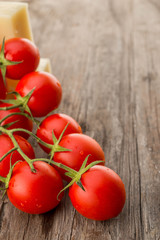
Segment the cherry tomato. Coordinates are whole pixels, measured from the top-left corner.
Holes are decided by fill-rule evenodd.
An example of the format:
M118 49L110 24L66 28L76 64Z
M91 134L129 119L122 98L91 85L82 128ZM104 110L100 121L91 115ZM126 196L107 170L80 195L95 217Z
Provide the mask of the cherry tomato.
M87 165L94 161L99 160L103 160L102 165L106 164L105 163L105 158L104 153L102 149L98 143L92 138L86 135L73 133L65 136L61 140L59 145L63 147L72 150L70 151L60 152L56 152L54 155L54 159L52 159L56 162L59 162L77 171L79 170L85 158L90 154L89 158L88 159ZM57 167L56 168L60 173L63 179L67 180L65 181L70 181L70 178L65 175L65 170Z
M24 38L11 38L13 39L6 40L5 43L5 58L8 60L17 62L22 61L21 63L15 65L9 66L7 66L6 77L13 79L17 79L16 80L21 78L25 75L30 72L35 71L38 66L40 58L39 51L35 44L29 40Z
M19 151L14 151L14 152L10 154L6 157L0 162L0 176L5 177L6 177L9 171L10 167L10 158L12 166L16 161L20 160L24 160L18 152ZM21 149L28 157L32 159L35 158L34 150L33 149L31 145L27 140L20 136L16 135L14 135L15 138ZM10 139L8 135L3 134L1 135L0 136L0 157L1 159L4 155L5 154L14 147L14 146L11 139ZM11 159L11 154L12 154L12 158Z
M32 131L33 125L32 121L26 117L22 115L13 115L9 117L1 123L1 126L3 126L7 124L15 122L14 124L9 127L8 129L12 129L19 128L28 129L26 130ZM18 113L21 111L17 108L9 110L0 110L0 120L7 116L8 115L12 113ZM29 136L30 135L26 133L21 131L22 132L19 131L15 132L17 135L21 135L23 137L27 139ZM6 107L11 106L11 104L3 103L1 105L0 103L0 107ZM16 122L14 121L18 121Z
M53 144L52 135L52 131L58 140L62 132L68 123L70 123L69 124L63 135L63 137L66 135L73 133L82 133L82 131L80 125L71 117L65 114L52 114L44 119L41 123L37 131L37 136L46 143ZM48 153L50 152L50 149L47 148L42 145L40 145L43 150Z
M59 200L57 200L57 196L60 191L63 187L63 183L61 178L58 172L50 165L44 162L38 161L34 163L34 168L36 169L36 173L31 172L29 165L25 162L21 162L17 163L13 170L12 176L9 183L9 187L7 190L7 194L10 200L14 206L24 212L32 214L39 214L47 212L56 207L59 203L63 196L63 193L59 195Z
M35 89L29 101L28 100L28 105L34 117L41 117L45 116L50 112L58 107L61 101L62 93L62 89L60 83L54 76L49 73L43 72L33 72L26 75L19 81L17 85L16 90L22 97L26 96L34 87Z
M96 165L88 170L87 172L83 174L81 178L81 182L85 190L83 190L75 183L70 187L69 192L69 196L74 207L78 212L87 218L95 220L106 220L117 216L122 210L124 206L126 197L125 188L123 183L120 177L112 170L104 166Z
M3 77L2 79L1 70L0 73L0 99L5 99L6 95L6 88L4 84Z

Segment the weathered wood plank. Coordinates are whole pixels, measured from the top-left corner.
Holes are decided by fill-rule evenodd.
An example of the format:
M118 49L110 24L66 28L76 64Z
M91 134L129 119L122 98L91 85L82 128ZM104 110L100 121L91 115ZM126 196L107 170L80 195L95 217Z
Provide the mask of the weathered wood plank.
M160 97L159 93L160 87L160 6L158 0L149 1L145 0L107 0L83 0L79 1L69 0L54 1L48 0L31 0L29 6L35 41L39 48L42 56L51 58L53 72L62 83L63 91L63 101L58 111L71 115L81 124L84 132L98 141L103 148L107 159L106 164L120 175L126 185L127 199L123 212L116 218L108 221L100 222L91 221L81 216L74 210L66 193L62 203L54 210L46 214L34 216L23 213L16 209L6 200L0 207L0 239L25 240L31 239L48 240L70 240L91 240L98 239L117 240L142 239L147 240L160 239L159 223L160 217L160 190L159 186L160 176L160 121ZM36 153L44 155L38 148Z

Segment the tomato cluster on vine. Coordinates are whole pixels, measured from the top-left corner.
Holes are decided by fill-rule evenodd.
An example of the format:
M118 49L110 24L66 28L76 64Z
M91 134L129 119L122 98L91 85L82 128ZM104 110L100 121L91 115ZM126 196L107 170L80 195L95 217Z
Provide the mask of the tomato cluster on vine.
M20 38L13 38L3 42L1 47L0 58L0 153L0 181L5 185L1 190L7 193L9 199L15 207L25 212L32 214L38 214L47 212L56 207L60 202L63 197L65 188L69 188L69 196L74 207L78 212L89 219L98 220L106 220L117 216L122 210L124 206L126 197L125 188L121 178L112 170L105 166L105 154L98 142L92 138L84 134L78 122L71 117L63 113L55 113L51 112L59 107L62 99L62 88L60 83L55 76L49 73L36 71L40 58L39 50L33 43L26 39ZM34 149L28 141L28 137L33 137L47 154L47 158L36 158ZM20 79L13 94L14 98L5 98L11 93L6 93L6 77L17 80ZM33 124L37 125L35 134L33 131Z

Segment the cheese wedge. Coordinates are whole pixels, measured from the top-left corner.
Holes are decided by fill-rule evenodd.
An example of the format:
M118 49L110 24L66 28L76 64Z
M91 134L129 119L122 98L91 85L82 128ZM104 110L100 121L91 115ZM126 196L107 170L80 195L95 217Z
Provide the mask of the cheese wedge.
M51 73L51 67L50 60L47 58L41 58L40 61L39 65L37 69L37 71L42 71ZM15 89L19 81L20 80L14 80L7 78L6 77L7 92L11 92L15 91ZM8 95L9 98L12 96Z
M37 69L37 71L42 71L46 72L51 73L51 68L50 59L46 58L41 58L40 61L39 65Z
M4 2L0 2L0 44L2 43L4 36L6 40L7 39L18 37L26 38L32 41L33 41L33 35L32 33L30 21L28 9L28 5L27 3L17 2L12 2L2 1ZM40 61L37 71L43 71L51 73L51 67L50 60L46 58L41 58ZM6 79L7 92L11 92L15 91L15 89L19 81L20 80L14 80L7 78ZM13 96L8 94L7 98L12 98Z
M17 2L8 2L4 1L6 2L0 2L0 43L2 43L3 38L7 39L15 37L21 37L26 38L33 41L33 35L31 29L31 25L29 19L28 5L27 3Z

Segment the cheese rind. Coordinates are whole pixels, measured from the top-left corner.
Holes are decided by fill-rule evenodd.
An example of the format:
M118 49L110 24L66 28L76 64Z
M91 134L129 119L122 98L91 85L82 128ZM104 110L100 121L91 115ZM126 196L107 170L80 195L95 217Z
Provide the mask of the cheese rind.
M7 39L15 37L21 37L26 38L33 41L33 35L31 30L31 26L29 18L28 5L27 3L15 2L0 2L0 43L2 43L3 38Z

